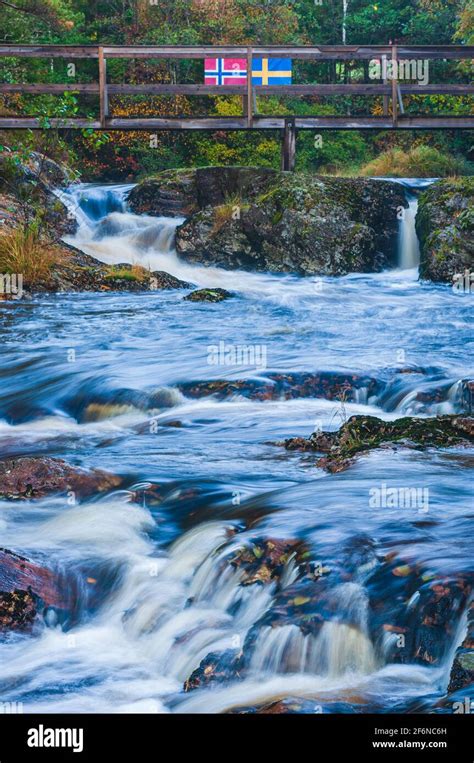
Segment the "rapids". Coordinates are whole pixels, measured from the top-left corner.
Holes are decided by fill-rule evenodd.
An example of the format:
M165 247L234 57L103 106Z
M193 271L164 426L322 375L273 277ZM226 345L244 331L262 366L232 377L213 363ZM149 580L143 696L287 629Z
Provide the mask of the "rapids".
M469 297L444 286L417 281L419 249L415 231L416 192L426 181L404 180L410 204L400 223L398 268L378 274L355 274L340 278L311 278L226 271L183 264L174 252L174 230L181 220L132 215L125 200L131 186L78 185L60 194L78 219L78 230L69 242L106 263L130 262L166 272L200 286L223 286L236 294L223 304L184 302L182 290L137 294L60 294L0 304L0 443L3 455L54 455L84 467L99 467L125 476L128 489L71 506L64 498L45 498L33 504L0 501L0 545L59 571L76 592L74 609L64 621L52 609L33 636L11 635L0 642L0 699L20 703L30 712L221 712L293 697L315 700L324 711L442 711L453 654L467 626L464 607L453 608L436 665L393 659L392 632L378 643L371 625L373 603L381 597L398 607L397 577L383 577L383 558L390 553L433 579L472 575L472 554L469 539L472 526L472 454L462 449L433 451L381 450L369 454L344 473L329 475L315 467L308 454L288 453L273 443L290 436L308 436L314 428L335 429L353 413L367 413L388 419L409 414L426 416L463 410L462 380L473 376L467 362L472 345ZM228 562L260 537L304 540L312 560L328 568L328 616L318 633L306 632L295 614L275 628L272 618L299 578L294 558L287 559L279 581L244 586L241 568ZM291 393L263 401L244 394L187 396L185 383L212 380L261 380L277 373L355 373L376 381L359 387L347 402ZM207 655L232 651L246 654L246 673L184 693L183 684ZM429 489L429 507L369 506L371 488L383 486ZM265 346L267 367L209 363L210 348L222 342L227 346ZM158 485L161 501L151 500L144 488ZM405 607L417 608L418 591ZM141 496L133 503L131 489Z

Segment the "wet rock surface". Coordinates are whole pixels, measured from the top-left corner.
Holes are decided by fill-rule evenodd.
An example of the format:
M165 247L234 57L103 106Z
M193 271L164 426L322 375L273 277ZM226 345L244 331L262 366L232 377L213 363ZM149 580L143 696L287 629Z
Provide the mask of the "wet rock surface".
M220 575L228 575L231 567L241 573L238 583L245 591L270 591L272 598L266 611L249 629L242 644L238 636L236 646L208 654L185 682L184 689L188 692L201 688L213 688L242 681L251 676L287 674L332 675L334 671L371 672L389 663L442 667L451 653L458 631L460 618L472 595L474 579L471 573L439 575L408 557L381 548L366 534L350 537L330 563L317 559L314 549L296 539L256 538L225 557ZM290 712L349 712L378 711L363 691L357 697L349 691L312 699L287 697L247 706L229 708L227 712L285 713ZM457 652L451 673L450 692L472 684L473 672L472 609L467 635Z
M184 691L189 692L200 688L207 687L213 684L218 685L231 680L239 679L244 666L243 655L241 651L229 649L222 652L211 653L202 660L199 666L184 683Z
M311 451L326 454L317 461L317 465L331 472L342 471L352 464L357 455L381 447L398 448L396 447L421 448L459 446L468 445L474 443L473 418L454 415L447 415L425 419L410 417L404 417L389 423L372 416L351 416L337 432L315 432L308 438L290 438L283 443L287 450Z
M95 470L90 472L71 466L61 459L45 457L39 458L22 457L20 458L0 461L0 497L11 500L28 500L54 494L63 494L71 491L82 497L115 489L121 485L122 479L112 474L99 470Z
M474 603L471 603L467 616L467 632L461 644L457 649L451 670L448 688L448 692L456 692L469 686L474 685Z
M235 395L239 395L254 400L266 400L293 399L311 397L321 397L331 400L338 400L342 394L346 400L351 401L356 400L360 389L365 395L371 396L383 388L383 384L376 379L368 376L348 373L329 372L309 373L263 373L256 379L196 381L182 383L178 385L178 389L187 397L195 399L212 395L220 400L227 399Z
M0 634L14 630L27 631L31 629L34 623L45 607L65 608L66 604L57 576L51 571L31 562L25 558L7 549L0 549Z
M393 263L398 227L397 208L407 205L403 191L397 184L364 179L319 177L247 167L216 167L193 170L168 171L138 185L130 194L129 203L134 212L152 214L168 214L164 199L170 194L177 213L189 218L177 228L176 245L179 255L190 262L232 269L310 274L341 275L350 272L367 272L380 270Z
M437 576L425 567L389 553L379 564L367 581L367 587L370 593L370 615L369 624L371 635L381 657L391 662L409 664L441 665L447 656L455 638L460 615L464 610L471 594L474 581L472 575L464 574L446 577ZM388 599L387 591L391 592Z
M185 300L195 302L214 302L212 303L223 301L233 296L229 291L221 288L207 288L194 291L184 297Z
M274 581L279 581L285 571L286 566L292 561L299 568L308 552L305 546L301 541L296 540L268 539L257 539L249 545L238 550L230 559L231 566L240 571L241 575L240 585L247 586L257 583L265 584Z
M419 237L421 254L420 265L420 278L452 284L456 274L463 275L466 269L470 272L474 267L474 177L463 177L455 179L448 179L437 182L421 194L416 221L416 229Z

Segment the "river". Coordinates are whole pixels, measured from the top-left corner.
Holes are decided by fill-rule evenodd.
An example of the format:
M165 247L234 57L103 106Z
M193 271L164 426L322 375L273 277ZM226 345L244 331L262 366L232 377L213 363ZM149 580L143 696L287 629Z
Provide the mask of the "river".
M398 268L381 273L318 278L235 272L183 264L174 253L174 231L179 220L131 215L125 206L129 186L79 186L67 191L80 226L71 243L107 263L130 262L165 271L199 286L221 286L236 296L220 304L185 302L182 290L118 293L56 294L0 304L0 441L3 455L53 455L84 467L99 467L125 476L130 487L159 484L160 500L132 502L129 489L72 505L64 498L49 498L33 503L0 502L0 545L60 571L76 592L74 610L64 623L51 611L34 637L15 635L0 642L0 695L3 701L21 702L29 712L214 712L257 706L287 697L316 700L324 712L442 711L454 650L463 637L465 612L453 606L436 663L392 659L396 632L386 630L386 643L375 643L371 626L373 600L379 597L384 559L393 553L399 566L415 564L423 580L455 580L461 575L472 576L472 454L467 449L374 451L340 474L326 474L308 454L288 452L273 443L288 437L309 435L313 429L336 429L351 414L367 413L390 420L408 414L427 416L461 410L461 380L473 373L467 364L472 343L469 298L446 286L419 282L417 268L419 250L414 227L418 181L405 181L411 203L400 225ZM282 589L291 588L297 573L289 560L283 582L242 586L238 568L227 563L235 551L260 538L298 539L305 542L312 560L326 567L333 612L317 635L305 633L291 618L280 627L267 626ZM277 373L353 373L377 380L375 392L362 384L351 402L290 394L263 401L244 395L187 397L185 382L258 378ZM248 660L245 674L184 693L183 683L209 653L243 649ZM370 506L371 490L385 486L429 491L429 500L413 506ZM397 574L384 580L383 598L397 610ZM254 354L241 356L233 349L254 347ZM417 608L416 594L403 606Z

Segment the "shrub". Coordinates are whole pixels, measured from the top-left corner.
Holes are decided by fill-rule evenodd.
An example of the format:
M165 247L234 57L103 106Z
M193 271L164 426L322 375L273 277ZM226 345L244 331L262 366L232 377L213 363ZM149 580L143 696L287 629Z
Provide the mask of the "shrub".
M447 153L442 153L437 149L423 144L408 151L396 148L385 152L361 168L360 173L366 176L419 177L442 177L474 174L474 165L467 161Z

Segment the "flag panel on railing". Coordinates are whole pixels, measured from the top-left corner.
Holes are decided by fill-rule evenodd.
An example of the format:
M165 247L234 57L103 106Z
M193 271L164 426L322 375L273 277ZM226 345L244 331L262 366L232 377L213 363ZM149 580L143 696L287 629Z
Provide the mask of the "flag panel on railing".
M236 58L211 58L205 60L205 85L246 85L247 77L247 60ZM292 60L280 58L254 58L252 64L252 81L254 85L292 85Z
M245 85L247 80L247 60L236 58L213 58L209 59L205 59L205 84L210 85Z
M281 58L257 58L253 60L252 71L252 81L254 85L292 85L292 60Z

